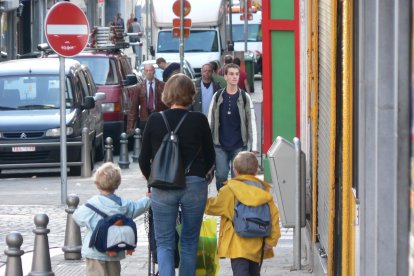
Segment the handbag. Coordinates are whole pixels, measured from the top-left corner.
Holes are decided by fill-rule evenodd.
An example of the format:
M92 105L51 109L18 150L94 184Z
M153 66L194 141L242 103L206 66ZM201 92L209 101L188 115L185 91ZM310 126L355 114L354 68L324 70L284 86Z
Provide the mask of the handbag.
M162 142L152 162L150 175L148 181L148 186L163 189L184 189L186 186L185 176L189 171L194 161L197 157L201 147L199 149L193 160L190 163L185 169L183 163L180 150L179 139L177 132L188 114L188 112L183 116L173 131L171 130L165 115L163 111L159 113L161 114L167 129L167 133L163 138Z

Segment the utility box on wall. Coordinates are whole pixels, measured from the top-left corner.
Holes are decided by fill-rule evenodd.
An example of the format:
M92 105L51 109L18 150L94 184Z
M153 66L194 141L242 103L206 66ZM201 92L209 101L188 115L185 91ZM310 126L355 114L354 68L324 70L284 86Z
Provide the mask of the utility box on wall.
M295 228L296 200L296 166L297 162L300 162L300 196L300 221L301 227L305 227L305 185L306 169L305 154L301 150L300 157L300 161L296 161L296 152L294 144L291 143L279 136L273 143L268 152L269 165L272 179L273 188L279 210L281 221L284 228Z

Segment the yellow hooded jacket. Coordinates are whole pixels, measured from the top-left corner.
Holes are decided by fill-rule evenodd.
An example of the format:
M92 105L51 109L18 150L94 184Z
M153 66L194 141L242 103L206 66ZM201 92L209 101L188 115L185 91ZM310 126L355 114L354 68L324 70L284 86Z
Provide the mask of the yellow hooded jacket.
M205 213L209 215L221 216L218 247L218 256L221 258L244 258L256 262L260 262L262 244L264 238L245 238L238 236L234 230L232 222L236 200L237 199L244 204L250 206L257 206L267 202L269 205L272 224L270 236L265 238L265 244L274 247L277 243L280 237L279 212L273 200L270 190L271 185L265 182L252 175L240 175L228 181L220 190L217 196L208 198ZM265 190L257 187L246 184L242 181L260 182L265 188ZM269 258L274 257L273 250L266 250L263 258Z

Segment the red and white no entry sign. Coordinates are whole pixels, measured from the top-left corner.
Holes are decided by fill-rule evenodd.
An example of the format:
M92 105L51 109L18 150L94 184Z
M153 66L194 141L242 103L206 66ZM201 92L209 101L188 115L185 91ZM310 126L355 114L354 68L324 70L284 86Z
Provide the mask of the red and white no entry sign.
M89 24L86 16L80 8L74 4L69 2L59 2L53 6L48 13L45 20L45 35L50 46L57 54L66 57L74 56L81 52L87 46L89 35Z

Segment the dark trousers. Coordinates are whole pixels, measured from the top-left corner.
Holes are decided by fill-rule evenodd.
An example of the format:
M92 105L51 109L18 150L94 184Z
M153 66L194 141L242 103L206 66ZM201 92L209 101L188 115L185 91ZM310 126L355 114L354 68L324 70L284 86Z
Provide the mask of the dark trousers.
M233 273L233 276L260 276L260 268L259 263L243 258L234 258L232 259L231 260L231 265Z

